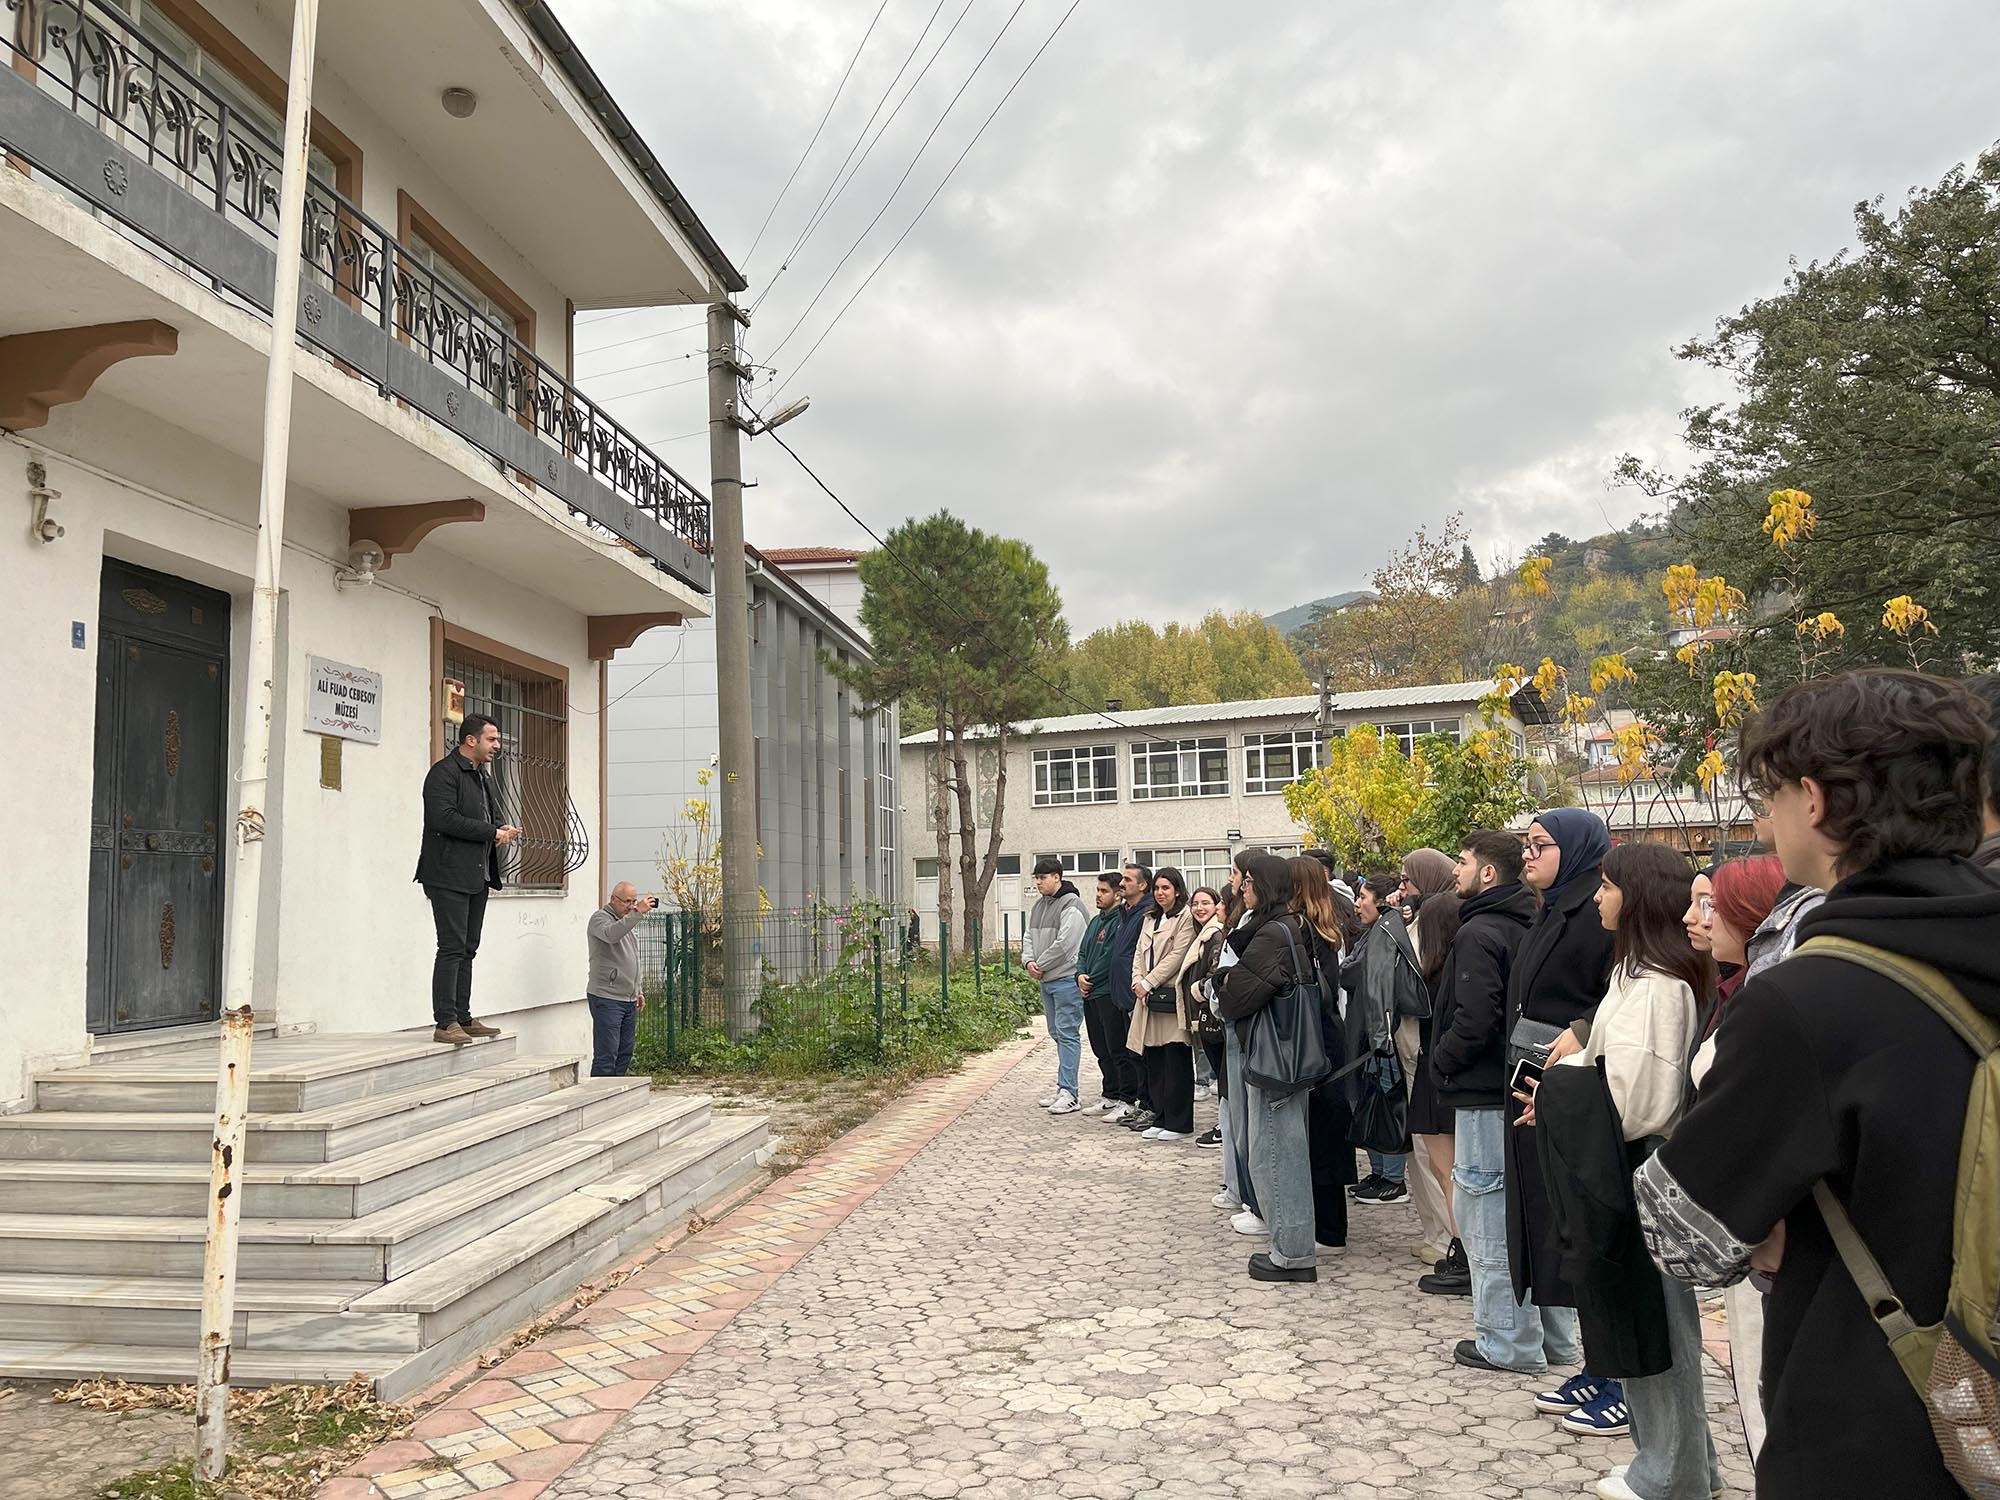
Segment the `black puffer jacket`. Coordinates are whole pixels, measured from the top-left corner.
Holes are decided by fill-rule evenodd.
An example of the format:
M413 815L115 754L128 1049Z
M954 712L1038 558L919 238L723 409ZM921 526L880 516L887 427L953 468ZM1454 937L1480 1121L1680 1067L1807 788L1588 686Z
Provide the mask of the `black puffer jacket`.
M1461 909L1462 926L1453 941L1448 961L1437 977L1429 1062L1441 1104L1456 1108L1499 1108L1505 1100L1507 990L1515 958L1540 908L1535 892L1516 882L1495 887L1466 901Z
M1247 1040L1247 1021L1299 978L1292 955L1296 951L1300 965L1306 963L1306 949L1296 917L1283 913L1247 929L1239 929L1224 939L1239 956L1239 961L1221 972L1219 1007L1222 1019L1237 1023L1239 1040Z

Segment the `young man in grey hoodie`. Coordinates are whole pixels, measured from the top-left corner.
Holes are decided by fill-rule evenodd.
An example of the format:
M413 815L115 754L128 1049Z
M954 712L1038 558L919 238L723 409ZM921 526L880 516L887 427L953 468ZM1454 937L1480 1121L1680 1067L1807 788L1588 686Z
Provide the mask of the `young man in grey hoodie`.
M1040 897L1031 912L1022 939L1022 959L1028 973L1039 983L1048 1031L1057 1044L1057 1076L1055 1091L1037 1102L1054 1116L1076 1112L1083 998L1077 982L1077 959L1087 921L1084 903L1075 886L1064 878L1060 860L1052 856L1036 860L1033 873Z

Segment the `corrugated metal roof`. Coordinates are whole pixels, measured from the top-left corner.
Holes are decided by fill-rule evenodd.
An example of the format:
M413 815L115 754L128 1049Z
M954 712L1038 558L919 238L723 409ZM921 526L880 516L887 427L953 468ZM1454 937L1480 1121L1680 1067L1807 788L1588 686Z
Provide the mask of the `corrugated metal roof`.
M1016 734L1051 734L1097 730L1149 730L1167 726L1224 721L1286 719L1311 721L1318 712L1318 696L1309 694L1265 699L1080 713L1030 721L1017 727ZM1474 705L1498 686L1491 680L1336 693L1331 706L1336 717L1355 713L1453 704ZM934 743L934 732L904 737L903 745Z

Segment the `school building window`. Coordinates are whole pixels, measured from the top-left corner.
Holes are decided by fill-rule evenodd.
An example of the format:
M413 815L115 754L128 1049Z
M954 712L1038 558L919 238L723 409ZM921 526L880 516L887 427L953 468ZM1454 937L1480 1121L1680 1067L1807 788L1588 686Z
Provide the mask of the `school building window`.
M1117 800L1117 753L1114 745L1037 749L1033 753L1033 806L1071 805L1081 803L1113 802Z
M1228 846L1157 848L1135 850L1134 860L1156 871L1168 867L1179 868L1190 892L1205 885L1219 891L1226 890L1232 857Z
M1315 730L1295 730L1275 733L1246 734L1244 740L1245 794L1277 793L1319 765L1319 740Z
M1168 741L1134 742L1131 746L1132 766L1132 797L1134 801L1228 795L1229 786L1228 753L1226 737L1219 736Z

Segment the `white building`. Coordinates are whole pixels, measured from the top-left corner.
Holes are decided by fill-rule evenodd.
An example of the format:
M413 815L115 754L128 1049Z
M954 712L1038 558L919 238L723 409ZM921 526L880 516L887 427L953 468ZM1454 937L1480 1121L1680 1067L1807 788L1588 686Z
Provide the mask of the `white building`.
M363 1031L426 1026L434 931L414 871L424 770L445 748L456 700L502 723L501 797L527 834L488 913L474 1005L535 1051L587 1052L584 925L602 886L606 660L642 629L708 613L707 500L567 380L575 307L706 302L745 285L545 7L490 0L395 5L359 0L322 9L284 554L258 1002L280 1029ZM80 6L9 6L0 24L0 409L0 473L17 509L0 545L9 696L17 720L15 853L0 881L13 967L0 1002L0 1109L20 1106L29 1074L217 1016L259 472L260 418L270 319L286 23L254 0L84 0ZM374 697L339 736L316 713L316 684L341 675ZM349 563L374 560L373 582L348 581Z
M1282 789L1319 764L1318 697L1309 695L1239 702L1074 714L1031 722L1009 737L1002 849L983 920L986 942L1019 931L1020 915L1033 899L1028 871L1042 855L1056 854L1079 883L1128 860L1181 868L1191 886L1220 886L1237 851L1249 845L1296 855L1305 837L1284 806ZM1335 734L1366 722L1398 740L1406 752L1425 734L1461 737L1480 726L1480 700L1496 690L1494 682L1482 681L1336 694L1329 721ZM936 819L937 747L934 733L903 740L904 815L901 841L912 903L928 924L937 909ZM998 778L997 746L990 737L979 742L977 774L980 819L991 815ZM953 864L954 902L945 919L959 925L958 871ZM1522 744L1522 723L1510 718L1507 724Z
M894 905L900 898L901 869L897 858L897 714L893 705L867 715L827 662L868 661L870 644L858 627L859 581L852 554L817 548L772 552L749 547L747 567L759 884L774 908L790 910L815 897L833 905L868 896ZM618 657L610 669L608 856L611 880L628 880L642 890L662 889L662 853L698 854L686 809L691 799L705 802L722 837L720 783L700 780L718 761L714 622L692 621L682 627L649 631ZM772 558L804 553L808 561L779 567Z

